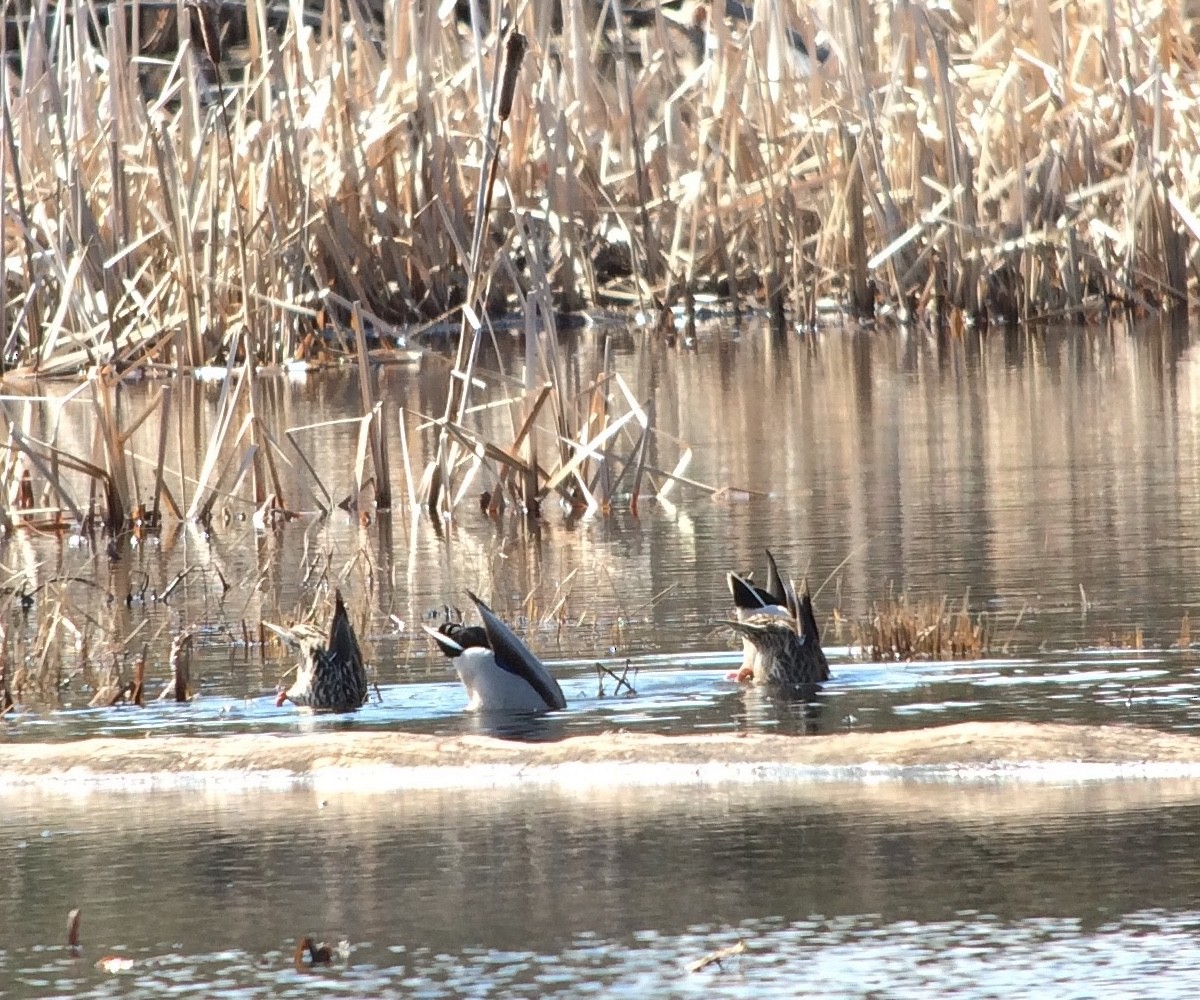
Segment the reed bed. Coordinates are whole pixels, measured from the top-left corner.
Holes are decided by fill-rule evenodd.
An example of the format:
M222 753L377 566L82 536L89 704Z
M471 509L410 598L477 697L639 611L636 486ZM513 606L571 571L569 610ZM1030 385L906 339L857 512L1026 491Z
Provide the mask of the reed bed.
M1149 309L1184 304L1196 286L1194 235L1200 234L1197 25L1187 4L1029 1L929 6L777 3L750 16L749 8L626 11L590 0L516 5L507 16L528 42L502 147L495 107L505 43L500 4L265 5L6 1L0 140L3 361L10 370L60 376L101 366L161 365L180 370L222 359L271 364L315 353L358 312L372 337L390 338L445 318L477 295L473 326L499 313L526 313L545 289L550 310L635 307L652 317L705 291L789 321L810 322L825 299L866 315L880 305L959 319L1094 317L1116 305ZM831 55L823 63L799 57L798 38L814 53L817 31L827 33ZM500 161L490 213L480 199L491 164Z
M861 659L869 661L897 661L977 659L991 655L995 624L986 613L971 614L966 596L956 610L944 596L941 600L910 600L907 595L889 597L874 604L866 619L850 625L850 645Z

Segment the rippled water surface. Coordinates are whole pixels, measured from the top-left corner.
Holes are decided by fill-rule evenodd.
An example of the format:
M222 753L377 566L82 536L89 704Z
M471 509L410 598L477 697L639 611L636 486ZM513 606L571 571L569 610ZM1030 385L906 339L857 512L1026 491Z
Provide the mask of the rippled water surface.
M163 534L107 549L103 538L24 534L0 543L12 587L39 588L32 612L12 615L10 642L31 658L22 714L4 730L8 739L58 739L101 732L287 730L297 719L268 698L291 664L277 645L262 646L260 621L289 622L324 602L331 582L346 591L382 696L352 724L450 732L461 726L462 694L450 669L418 627L475 589L516 625L563 679L573 709L555 725L568 732L623 726L668 731L757 726L814 731L911 727L971 718L1126 720L1179 729L1194 727L1199 689L1190 627L1200 556L1197 354L1186 332L1164 330L994 334L942 341L919 334L832 332L775 345L760 331L712 330L694 346L667 347L643 334L596 330L570 335L566 384L582 390L605 356L641 399L654 400L661 437L650 463L674 466L685 442L692 454L687 476L725 491L715 499L696 487L676 486L664 501L644 495L636 516L621 502L610 516L575 516L548 502L540 524L509 516L494 524L469 497L443 532L408 513L402 463L394 460L396 510L364 525L343 511L256 531L244 487L219 499L210 533L169 520ZM762 568L768 545L789 573L810 580L836 676L816 710L800 713L748 704L723 677L737 658L721 619L729 613L724 573ZM972 663L866 665L848 660L848 646L877 601L894 594L968 605L990 623L993 657ZM197 631L194 669L203 698L184 710L84 710L103 664L148 649L152 686L163 676L169 635L187 625ZM333 373L296 381L264 379L258 404L283 431L347 417L362 410L356 375ZM407 411L414 462L419 468L431 442L412 413L441 412L446 365L432 355L421 364L376 368L377 393ZM220 387L175 385L190 430L169 441L167 484L185 500L191 495ZM356 423L295 431L334 500L353 494ZM320 492L299 462L279 462L280 481L290 508L315 511ZM637 698L612 699L614 682L598 683L597 659L620 671L629 659ZM136 414L159 387L142 383L125 391L121 405ZM512 432L497 410L474 417L499 441ZM130 441L137 454L157 448L158 432L144 424ZM57 417L66 428L88 416L72 398ZM49 619L59 621L49 655L36 644ZM34 408L31 416L49 422L57 410ZM167 603L155 601L181 574Z
M606 354L639 399L653 401L662 436L648 462L669 469L691 448L686 476L723 492L682 485L656 500L657 476L633 513L620 502L610 516L575 516L547 503L542 521L488 520L469 496L442 531L408 512L401 464L393 454L397 509L364 522L340 510L257 531L244 485L218 499L211 532L168 522L161 536L123 542L24 532L0 541L9 587L35 591L33 607L5 620L21 706L0 724L0 741L62 741L90 735L296 733L355 727L445 734L488 729L462 713L463 691L419 628L476 589L523 632L560 678L571 706L523 734L538 740L615 729L659 733L760 730L811 733L912 728L972 719L1126 722L1186 732L1200 720L1200 660L1191 636L1200 566L1200 366L1188 331L1081 331L956 337L836 331L774 345L761 331L715 330L669 347L640 333L595 329L572 333L564 346L567 387L582 392ZM0 885L0 996L277 996L321 991L344 996L1190 996L1197 969L1200 792L1189 783L1073 783L1058 785L887 784L564 792L536 789L316 798L311 792L58 796L10 791L0 798L0 840L9 863ZM725 680L739 658L725 629L727 569L762 571L766 546L813 588L834 677L814 706L779 706ZM326 599L333 582L347 595L379 689L354 719L306 718L273 703L288 655L261 641L260 621L286 622ZM888 593L968 604L992 628L991 654L973 662L861 663L851 650L856 627ZM162 683L171 633L196 629L193 671L201 696L187 706L87 709L101 665L146 650L152 686ZM263 380L257 405L277 434L362 412L356 376L337 372L300 381ZM409 412L406 427L418 467L431 447L416 415L442 412L447 367L433 358L374 370L378 393ZM190 430L169 435L167 485L189 503L221 389L190 384L173 387ZM356 423L296 432L334 500L353 494ZM290 951L305 932L347 942L349 955L331 970L296 971ZM53 419L91 441L80 398L29 410L29 434L49 436ZM299 462L279 466L287 506L313 512L320 491ZM687 962L743 938L748 950L719 969L688 974ZM84 954L64 949L66 912L84 908ZM159 389L143 383L121 391L126 423ZM130 437L131 452L153 454L159 438L150 421ZM471 418L501 441L513 428L491 409ZM618 694L596 661L629 677L637 695ZM130 970L111 975L94 964L109 953L134 960Z
M87 796L75 801L14 795L6 800L5 852L17 864L0 884L0 979L10 996L308 995L316 989L337 996L622 996L839 997L1190 996L1200 969L1200 904L1194 876L1200 789L1195 783L1136 782L1124 791L1107 786L902 785L718 786L702 790L557 792L538 789L317 797L312 794ZM328 969L294 969L290 950L304 933L345 944L346 955ZM690 974L689 963L741 939L748 951L718 967ZM81 907L82 955L72 958L62 941L67 910ZM95 962L107 956L133 960L127 971L106 973Z

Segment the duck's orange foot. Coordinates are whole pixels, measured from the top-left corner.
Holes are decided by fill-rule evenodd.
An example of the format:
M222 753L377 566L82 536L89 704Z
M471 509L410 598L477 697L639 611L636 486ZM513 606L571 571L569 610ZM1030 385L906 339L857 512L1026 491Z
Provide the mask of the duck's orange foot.
M749 683L753 681L754 673L752 667L744 666L737 671L731 672L726 675L726 680L733 681L739 683Z
M282 707L287 699L286 690L281 688L277 693L275 705L277 707Z

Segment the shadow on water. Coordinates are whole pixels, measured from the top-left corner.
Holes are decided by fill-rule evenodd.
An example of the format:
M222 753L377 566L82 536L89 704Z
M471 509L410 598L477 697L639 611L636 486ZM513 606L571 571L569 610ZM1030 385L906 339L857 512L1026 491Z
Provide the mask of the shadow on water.
M500 713L474 712L465 715L464 732L474 735L479 735L514 741L540 743L556 742L570 734L567 720L558 713Z

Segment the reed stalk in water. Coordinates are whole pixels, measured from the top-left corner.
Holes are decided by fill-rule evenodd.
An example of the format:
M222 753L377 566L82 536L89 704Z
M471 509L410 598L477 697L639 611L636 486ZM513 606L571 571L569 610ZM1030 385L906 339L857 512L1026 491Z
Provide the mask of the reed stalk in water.
M994 626L990 617L982 612L972 617L966 596L957 609L951 608L946 598L936 601L911 600L906 594L877 601L865 620L851 625L851 645L863 660L873 661L951 660L983 658L991 654Z

